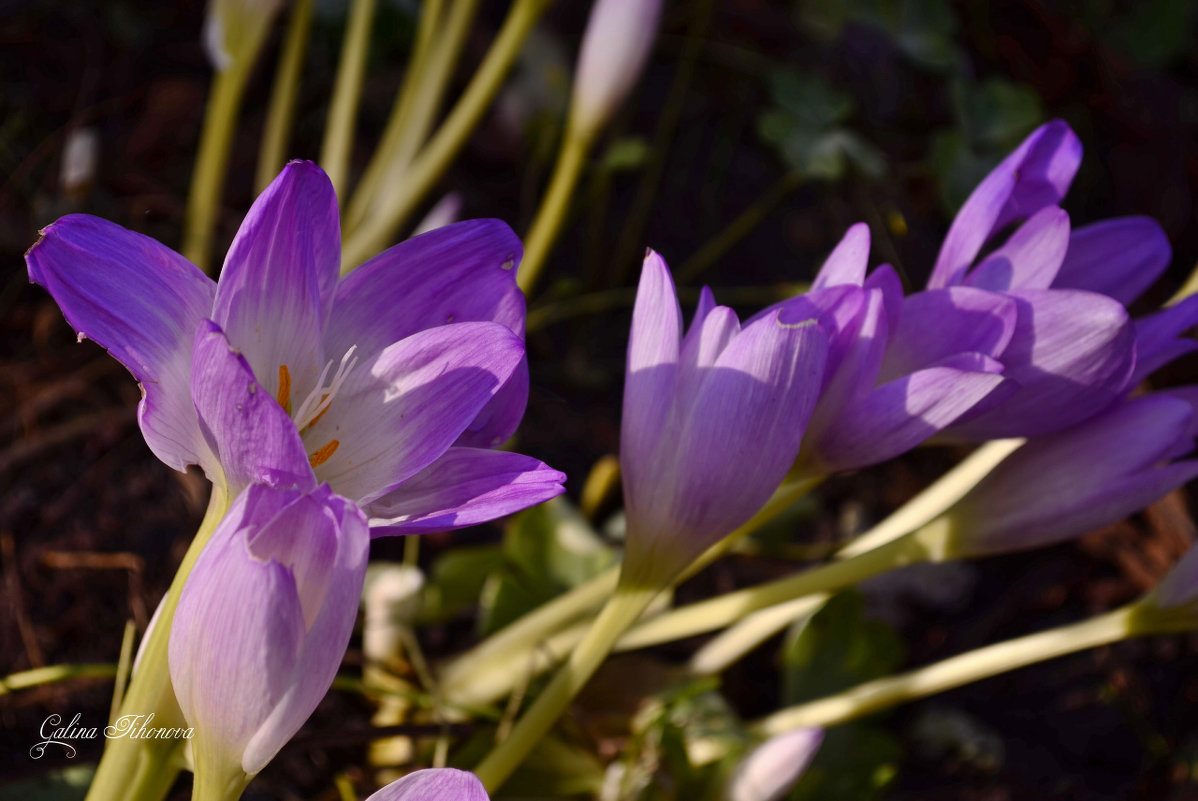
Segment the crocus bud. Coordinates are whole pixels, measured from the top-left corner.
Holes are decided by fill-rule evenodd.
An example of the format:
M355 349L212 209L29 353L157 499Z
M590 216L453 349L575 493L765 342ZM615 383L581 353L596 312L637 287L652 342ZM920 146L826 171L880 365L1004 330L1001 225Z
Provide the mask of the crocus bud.
M576 73L569 122L570 134L587 139L592 138L605 123L630 90L646 63L656 34L662 7L662 0L595 0L581 47Z
M715 305L710 292L704 291L689 332L683 337L681 313L670 274L662 258L652 251L646 257L635 304L628 353L621 439L621 459L628 532L623 580L656 587L670 580L697 556L747 520L766 502L785 476L796 455L821 386L828 344L815 309L794 305L756 317L742 328L733 310Z
M801 728L772 737L751 751L738 766L729 781L725 795L726 801L778 801L801 777L818 751L824 736L823 730L818 728Z
M450 768L441 768L416 771L388 785L370 796L366 801L489 801L489 797L481 781L472 773Z
M1173 461L1193 450L1194 407L1185 399L1160 393L1131 399L1102 414L1072 428L1033 439L1013 453L941 518L951 530L948 555L977 556L1032 548L1063 541L1117 521L1198 475L1198 460Z
M310 715L329 688L351 636L364 577L369 541L366 519L359 508L322 485L309 494L251 485L236 499L195 563L180 597L170 636L168 665L181 712L195 732L193 747L198 782L236 791L264 767Z
M252 59L256 56L267 31L283 4L284 0L209 0L203 31L204 46L215 69L222 72L243 59Z

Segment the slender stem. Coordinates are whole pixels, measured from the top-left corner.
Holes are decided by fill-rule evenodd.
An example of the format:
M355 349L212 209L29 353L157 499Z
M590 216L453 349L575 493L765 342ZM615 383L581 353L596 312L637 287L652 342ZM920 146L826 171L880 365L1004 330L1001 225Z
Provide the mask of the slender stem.
M136 633L136 627L132 620L127 620L124 628L118 662L116 678L110 709L108 721L109 725L114 723L122 703L130 674L134 655L134 645Z
M525 250L517 276L517 282L526 296L530 296L568 214L570 203L590 149L590 139L573 133L568 130L562 144L550 183L534 221L525 239Z
M402 191L382 206L349 236L343 251L342 274L346 273L363 261L381 250L393 239L407 218L435 185L479 122L500 87L531 28L552 0L517 0L508 15L494 43L460 99L436 133L413 161Z
M188 575L200 553L228 508L229 499L223 488L214 485L206 515L158 609L142 644L138 659L120 710L120 715L154 715L157 727L170 728L186 726L171 687L168 662L168 643L174 612ZM130 799L128 781L140 770L156 770L161 772L160 780L147 781L147 788L161 788L161 795L140 795L136 801L155 801L164 796L179 768L163 756L163 750L174 746L170 740L114 738L108 740L87 796L87 801L110 801Z
M0 697L13 692L53 683L83 678L111 678L117 675L118 665L107 663L79 663L47 666L13 673L0 680Z
M713 264L762 222L782 201L802 184L802 178L796 172L787 172L764 193L723 229L703 245L682 266L678 272L678 282L686 282L692 280Z
M605 659L617 639L648 605L659 590L621 587L602 610L587 634L549 684L504 740L474 770L489 792L494 792L512 773L541 739Z
M233 61L226 70L217 72L208 101L196 162L191 182L186 213L182 254L189 260L205 271L210 271L210 250L238 112L254 59L240 58ZM258 48L254 46L249 51L256 54Z
M382 142L357 188L348 210L347 219L352 232L377 204L386 204L388 196L402 186L405 174L418 150L426 141L464 45L477 9L478 0L457 0L450 10L444 29L438 32L436 48L426 47L417 65L418 71L411 82L405 80L402 99L396 105L383 135ZM418 51L421 41L421 33L418 37Z
M779 711L757 722L752 728L761 736L771 736L802 727L835 725L884 709L1041 661L1120 640L1141 633L1133 624L1138 611L1135 606L1128 606L1082 622L991 645L910 672L865 683L839 694Z
M311 30L314 0L297 0L292 9L284 44L280 56L260 147L255 180L256 191L262 192L284 166L291 131L303 62Z
M752 650L797 620L811 616L822 606L828 596L820 594L802 597L757 611L738 621L705 644L692 655L687 667L689 674L697 676L718 675Z
M356 120L369 46L375 0L352 0L347 27L328 117L320 161L338 195L344 190L347 181Z

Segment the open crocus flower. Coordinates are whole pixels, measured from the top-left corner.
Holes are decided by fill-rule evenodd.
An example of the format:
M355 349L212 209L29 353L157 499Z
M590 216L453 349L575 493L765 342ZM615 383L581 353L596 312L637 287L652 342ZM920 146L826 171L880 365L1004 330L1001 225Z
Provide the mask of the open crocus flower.
M660 256L650 251L645 260L634 309L628 352L621 438L621 461L628 530L623 580L657 587L671 579L697 556L748 519L768 500L793 463L821 386L828 340L818 321L819 311L813 304L772 311L741 326L733 310L717 305L705 289L688 333L683 337L681 313L670 273Z
M490 801L482 782L472 773L450 768L440 768L416 771L388 785L370 796L366 801Z
M369 550L368 526L360 508L322 486L309 493L252 485L235 500L189 574L174 617L169 644L170 677L183 715L195 732L192 743L198 784L221 787L221 797L236 797L249 779L260 771L306 720L329 689L352 632Z
M339 280L339 226L336 199L326 175L312 163L293 161L254 203L233 243L217 284L173 251L148 238L89 215L70 215L49 226L27 256L30 278L48 289L79 334L95 340L128 368L144 389L138 421L149 446L162 461L178 470L195 463L234 496L251 483L309 491L322 481L367 510L375 534L456 528L501 516L560 494L563 475L532 458L487 450L510 436L522 416L528 392L522 341L524 302L513 277L522 249L509 228L499 221L471 221L448 226L399 244Z

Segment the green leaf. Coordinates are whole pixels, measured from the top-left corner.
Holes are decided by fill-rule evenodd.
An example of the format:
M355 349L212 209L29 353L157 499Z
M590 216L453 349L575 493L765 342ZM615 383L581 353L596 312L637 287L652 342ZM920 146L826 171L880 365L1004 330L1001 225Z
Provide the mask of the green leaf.
M652 150L643 137L624 137L611 143L600 160L598 167L602 172L615 172L635 170L641 167L647 160Z
M479 600L480 591L488 575L503 566L504 559L501 547L496 545L457 547L442 554L433 565L429 579L423 591L422 616L430 620L444 621L476 605Z

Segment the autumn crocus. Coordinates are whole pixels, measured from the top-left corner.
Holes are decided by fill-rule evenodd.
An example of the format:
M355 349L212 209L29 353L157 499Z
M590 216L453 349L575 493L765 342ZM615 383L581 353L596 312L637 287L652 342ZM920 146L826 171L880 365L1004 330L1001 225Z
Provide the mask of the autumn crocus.
M369 538L365 517L356 505L333 494L325 484L305 492L251 485L234 501L189 575L176 610L169 645L170 674L179 706L195 734L192 744L196 776L196 799L234 799L308 718L330 686L352 632L367 561Z
M48 289L79 334L95 340L129 368L144 390L138 420L151 450L175 470L196 463L233 497L251 483L281 488L312 486L321 481L366 510L376 534L455 528L503 515L561 493L562 475L533 458L486 450L510 436L522 415L528 387L522 340L524 304L513 275L521 254L518 239L499 221L471 221L446 227L393 247L339 281L339 212L325 173L311 163L293 161L255 202L229 250L219 282L214 283L185 259L151 239L89 215L70 215L49 226L27 256L30 278Z
M697 556L748 519L764 504L791 468L820 390L828 347L827 336L818 321L820 311L814 304L802 303L773 311L742 326L733 310L715 304L710 291L704 291L689 330L683 334L681 313L670 274L660 255L650 252L645 260L633 314L628 352L621 438L621 462L628 529L623 581L662 587Z
M450 768L439 768L416 771L386 786L370 796L366 801L488 801L489 798L481 782L471 773Z

